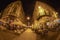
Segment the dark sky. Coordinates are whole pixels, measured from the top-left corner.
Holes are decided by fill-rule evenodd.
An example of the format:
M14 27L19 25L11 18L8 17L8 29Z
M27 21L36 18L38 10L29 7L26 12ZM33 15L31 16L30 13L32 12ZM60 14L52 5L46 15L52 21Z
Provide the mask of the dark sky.
M32 13L34 9L34 7L36 0L21 0L23 4L23 6L25 13L28 13L26 14L30 13L29 14ZM38 0L46 3L47 3L57 10L59 10L60 8L60 1L58 0ZM17 1L15 0L0 0L0 11L2 11L6 6L12 2Z

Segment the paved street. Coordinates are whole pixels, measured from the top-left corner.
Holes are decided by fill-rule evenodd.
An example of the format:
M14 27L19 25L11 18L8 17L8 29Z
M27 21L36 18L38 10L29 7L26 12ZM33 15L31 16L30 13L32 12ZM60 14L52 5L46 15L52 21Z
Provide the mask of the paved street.
M44 39L49 40L57 40L55 39L59 40L60 38L59 33L53 32L48 32L48 37L46 34L47 38L43 36L37 34L33 31L31 29L27 29L24 31L23 29L23 32L19 35L16 34L12 32L4 31L0 31L0 40L46 40ZM58 38L57 39L57 37L58 37Z
M0 34L0 40L36 40L36 34L30 29L28 29L20 35L12 34L14 33L5 32L1 31Z
M36 40L36 35L31 29L27 29L26 31L19 36L13 39L14 40Z

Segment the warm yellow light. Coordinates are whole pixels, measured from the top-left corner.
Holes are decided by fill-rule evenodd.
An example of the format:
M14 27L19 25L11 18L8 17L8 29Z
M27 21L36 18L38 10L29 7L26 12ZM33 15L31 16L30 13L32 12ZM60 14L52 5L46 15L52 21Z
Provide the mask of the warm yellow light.
M58 15L57 11L54 15L56 19L58 17L57 13Z
M32 30L31 29L27 29L26 32L32 32Z
M40 10L39 8L39 12L42 13L45 11L41 8Z
M38 8L40 9L42 7L39 6Z
M40 6L38 6L38 10L40 14L40 15L44 15L45 13L44 14L44 9Z
M55 12L53 11L54 14L53 15L54 18L58 18L58 12Z
M27 17L27 20L30 20L30 17Z

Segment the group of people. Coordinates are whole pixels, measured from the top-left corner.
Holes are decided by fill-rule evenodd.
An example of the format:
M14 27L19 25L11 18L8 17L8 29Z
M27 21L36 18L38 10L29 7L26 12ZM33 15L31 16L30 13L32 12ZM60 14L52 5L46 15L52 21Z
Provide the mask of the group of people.
M38 22L37 26L36 26L36 25L33 27L32 29L38 34L44 34L44 35L48 33L49 31L54 32L59 32L60 30L60 23L52 21L53 22L49 22L41 23L39 24ZM37 28L34 28L35 26Z
M1 19L0 20L0 29L4 30L8 29L9 30L15 30L19 29L19 30L23 28L24 28L24 26L15 24L14 25L13 20L9 20L9 22L7 19L7 23L5 20Z

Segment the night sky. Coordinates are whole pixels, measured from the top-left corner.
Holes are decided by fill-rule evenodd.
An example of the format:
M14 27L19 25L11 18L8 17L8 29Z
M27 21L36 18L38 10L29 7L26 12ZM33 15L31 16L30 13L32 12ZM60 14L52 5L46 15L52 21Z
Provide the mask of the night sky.
M37 0L21 0L23 4L23 8L25 13L31 15L31 12L32 14L34 9L35 3ZM48 4L52 7L56 9L58 12L60 9L60 1L58 0L39 0L37 1L41 1L44 2ZM12 2L17 1L15 0L0 0L0 12L3 11L6 6Z

